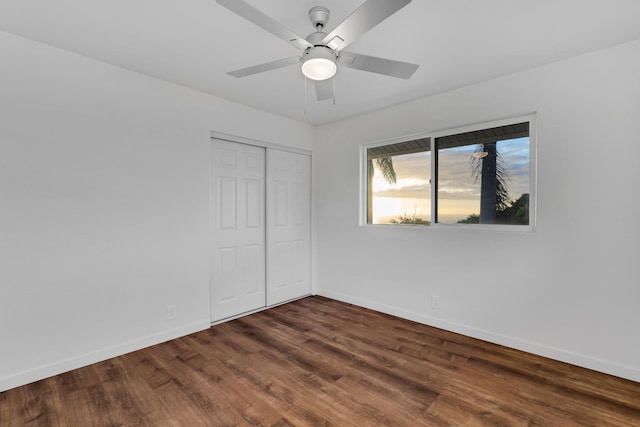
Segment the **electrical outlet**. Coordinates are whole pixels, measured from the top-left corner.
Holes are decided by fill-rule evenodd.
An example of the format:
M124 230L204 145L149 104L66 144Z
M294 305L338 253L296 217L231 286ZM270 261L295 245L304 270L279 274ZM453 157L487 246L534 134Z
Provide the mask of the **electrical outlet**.
M431 298L431 307L436 310L440 308L440 297L435 295L432 295Z
M177 316L177 312L176 305L170 305L168 306L167 307L167 320L174 320Z

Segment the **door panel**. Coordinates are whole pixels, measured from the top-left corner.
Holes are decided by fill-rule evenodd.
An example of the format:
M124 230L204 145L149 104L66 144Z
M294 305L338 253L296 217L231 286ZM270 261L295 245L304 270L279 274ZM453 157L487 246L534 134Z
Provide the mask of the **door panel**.
M310 294L311 290L310 259L311 261L310 197L311 161L309 156L276 150L267 149L267 163L268 167L267 186L269 190L267 204L268 208L267 243L267 304L272 305Z
M219 179L219 203L218 203L220 215L220 230L235 230L237 217L236 212L237 205L236 201L237 195L236 177L230 177L220 176Z
M266 303L265 296L265 186L265 149L248 145L213 139L212 144L211 225L212 229L211 286L211 320L215 321L264 307Z
M261 216L262 208L261 204L263 203L262 192L265 184L259 180L252 179L246 181L247 213L247 228L254 229L261 227L264 222Z
M228 247L226 248L220 248L218 253L219 257L220 280L217 285L220 289L220 296L219 298L220 302L225 302L234 299L237 293L236 287L237 279L236 280L237 272L237 248L233 247Z

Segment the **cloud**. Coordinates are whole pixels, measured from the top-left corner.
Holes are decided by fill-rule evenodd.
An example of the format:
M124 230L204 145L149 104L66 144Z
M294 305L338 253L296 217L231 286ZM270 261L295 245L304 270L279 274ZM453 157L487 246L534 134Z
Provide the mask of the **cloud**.
M404 198L430 199L430 185L426 185L418 185L395 188L390 188L385 190L379 191L374 192L374 196L379 197Z
M458 200L475 200L479 199L480 195L479 186L477 189L471 188L452 187L440 186L438 190L438 195L439 199Z
M430 198L431 184L431 152L422 152L412 154L393 157L393 163L397 176L397 183L393 185L385 181L378 170L374 179L374 195L378 197L405 198ZM471 155L476 149L476 145L469 145L439 151L438 197L442 199L455 200L480 200L480 182L473 177L470 161ZM529 147L528 138L522 138L498 142L497 148L506 164L510 178L509 190L512 200L517 199L521 194L529 192Z
M448 199L480 199L480 180L476 181L471 172L470 158L476 146L470 146L456 147L455 149L441 150L439 154L439 182L438 197ZM528 138L517 139L498 142L497 148L505 163L509 174L509 193L513 200L519 198L521 194L529 192L529 149Z

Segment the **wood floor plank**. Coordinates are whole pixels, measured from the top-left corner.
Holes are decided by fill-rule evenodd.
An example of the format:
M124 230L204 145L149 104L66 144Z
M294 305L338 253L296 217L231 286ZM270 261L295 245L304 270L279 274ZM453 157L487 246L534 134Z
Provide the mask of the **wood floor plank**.
M412 322L322 297L310 297L214 326L207 330L0 393L0 426L241 426L289 427L312 426L576 426L640 426L640 384Z

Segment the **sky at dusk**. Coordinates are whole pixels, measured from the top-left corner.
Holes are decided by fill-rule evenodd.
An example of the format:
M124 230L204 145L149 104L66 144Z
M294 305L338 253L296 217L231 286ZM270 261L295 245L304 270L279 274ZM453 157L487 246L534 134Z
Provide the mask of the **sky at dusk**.
M431 152L423 152L392 157L397 177L397 184L391 184L386 181L376 166L373 181L373 223L388 223L390 219L402 216L415 216L431 221ZM479 213L480 199L480 182L475 183L471 172L470 157L478 145L469 145L439 151L439 161L440 165L438 194L439 200L439 223L454 223L470 215ZM512 201L529 192L529 138L519 138L498 142L497 148L507 167L510 179L508 188Z

